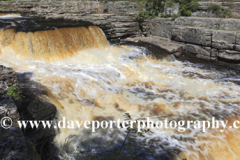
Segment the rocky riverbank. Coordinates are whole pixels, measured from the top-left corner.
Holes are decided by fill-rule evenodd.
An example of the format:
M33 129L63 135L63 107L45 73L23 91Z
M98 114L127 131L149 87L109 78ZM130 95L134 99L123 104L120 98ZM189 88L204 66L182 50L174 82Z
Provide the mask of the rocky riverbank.
M21 88L24 98L18 101L14 101L11 97L7 95L7 91L14 86L20 87L19 82L18 76L24 81L24 75L18 75L13 69L0 65L0 119L7 116L11 118L13 122L12 128L6 129L0 127L0 159L17 159L15 158L30 160L34 159L38 160L42 158L43 159L51 157L54 158L54 145L51 143L55 134L55 129L45 129L40 125L39 129L25 128L27 129L20 129L17 121L22 120L53 120L56 115L56 107L48 102L44 101L45 100L39 98L32 92L27 88Z
M81 21L87 21L99 27L103 30L106 35L107 39L113 39L129 37L138 35L139 31L139 24L136 19L136 15L138 14L139 7L134 3L123 1L113 3L113 2L106 3L92 2L93 1L87 2L72 1L68 2L63 1L53 2L17 2L8 1L4 2L0 2L0 8L1 12L8 13L21 13L22 16L35 17L49 19L53 19L61 21L61 19L68 20L76 22ZM8 24L14 26L16 24Z
M170 18L157 18L150 20L146 20L145 22L141 23L141 27L145 36L157 36L167 38L175 42L179 42L185 45L185 51L199 58L210 60L219 61L224 61L232 63L239 63L240 59L240 48L239 35L238 31L240 27L240 19L230 19L210 18L188 17L180 17L176 19Z
M160 48L167 49L163 46L171 46L170 41L177 44L181 43L182 51L176 55L186 54L207 60L220 61L224 61L230 63L239 63L240 59L240 43L238 30L240 30L240 19L216 18L216 13L212 11L211 6L216 4L226 10L230 8L234 17L238 17L238 9L237 9L239 2L225 2L219 1L215 2L207 2L203 1L199 2L200 7L197 12L193 12L192 17L166 18L160 18L148 19L141 22L136 20L136 16L141 9L140 6L135 3L125 2L114 2L105 3L93 2L79 2L73 1L67 2L63 1L55 2L1 2L1 10L7 12L21 13L24 16L37 17L50 20L59 21L65 20L71 23L75 23L88 22L101 28L109 40L139 37L136 39L140 40L140 37L149 37L155 36L159 37L153 43L158 43ZM10 26L14 27L18 24L10 23L6 28ZM179 8L175 7L173 13L178 12ZM142 38L142 42L146 42L146 38ZM152 44L152 39L148 42ZM170 44L168 45L160 45L162 44ZM166 50L172 50L170 48Z

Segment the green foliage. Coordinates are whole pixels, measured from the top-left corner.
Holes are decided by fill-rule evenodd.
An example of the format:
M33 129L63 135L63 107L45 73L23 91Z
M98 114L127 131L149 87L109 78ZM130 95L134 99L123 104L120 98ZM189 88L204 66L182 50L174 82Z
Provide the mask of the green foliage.
M172 16L173 18L177 18L180 17L180 14L173 14Z
M170 7L172 7L174 5L175 1L176 0L168 0L165 2L165 6Z
M161 14L164 10L165 2L167 0L143 0L143 3L145 3L145 11L140 12L138 16L137 15L137 20L141 21L146 18L150 17L151 18L157 17L160 12Z
M180 14L176 14L170 15L161 13L159 17L164 18L168 18L172 17L173 18L177 18L181 16Z
M150 13L151 12L146 11L142 11L142 13L141 11L137 17L137 20L141 21L148 17L149 17Z
M224 14L224 18L231 18L232 16L231 11L232 10L228 9L226 11L225 9L223 16Z
M13 86L9 88L7 94L7 96L10 96L14 101L18 101L22 99L23 98L25 97L22 95L22 91L20 90L18 86Z
M146 18L152 18L157 16L160 15L160 17L165 17L163 18L171 17L176 18L180 16L189 16L193 13L191 12L197 11L199 7L198 0L143 0L144 3L145 1L145 11L140 12L137 18L140 22ZM181 15L176 15L176 14L171 16L169 15L165 15L163 14L165 5L167 7L171 7L175 4L173 3L179 3L180 5L180 9Z
M221 7L220 6L215 4L211 4L209 7L209 9L213 10L215 12L220 12L221 11Z
M180 11L182 16L190 16L192 13L193 12L197 11L199 7L198 0L176 0L176 3L177 1L180 5Z
M216 13L217 16L223 18L231 18L232 17L231 12L231 10L229 9L225 10L218 5L214 4L211 4L209 7L210 10L212 10L212 12Z
M222 9L219 5L213 4L212 3L209 7L210 10L212 10L212 12L216 13L217 16L222 17L223 17L222 14Z

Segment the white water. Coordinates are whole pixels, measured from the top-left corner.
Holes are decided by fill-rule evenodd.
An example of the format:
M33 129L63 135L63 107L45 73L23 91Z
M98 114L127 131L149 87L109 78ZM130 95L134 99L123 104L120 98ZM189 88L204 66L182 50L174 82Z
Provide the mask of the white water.
M0 13L0 19L4 19L15 18L20 18L23 17L19 14L12 14L4 13Z
M143 47L110 46L104 49L92 49L81 51L75 56L65 59L56 60L51 62L40 60L32 60L21 58L10 49L3 49L0 58L0 64L10 67L20 73L32 72L26 81L20 79L22 86L27 86L36 92L44 93L42 90L46 91L41 97L55 104L58 110L58 119L61 120L63 116L68 120L116 120L119 118L124 119L123 115L127 112L135 119L142 117L149 117L153 120L163 120L167 117L170 120L209 120L213 115L218 119L235 119L239 116L240 102L240 87L234 83L218 81L223 77L225 73L214 70L203 69L189 62L174 61L160 60L148 55L148 50ZM214 160L235 159L240 159L239 144L240 142L238 130L226 130L223 134L217 130L208 130L204 133L197 129L190 129L183 133L178 132L176 129L156 129L152 129L153 133L148 135L144 138L138 137L128 143L123 152L126 156L136 151L137 156L147 159L160 159L160 157L172 159L210 159ZM91 129L85 129L62 129L55 139L55 143L61 149L61 159L76 159L83 155L79 151L97 152L98 155L104 155L108 151L118 151L125 136L124 129L106 129L99 130L95 133L91 133ZM36 88L35 83L41 84L43 88ZM68 143L64 148L67 139ZM127 146L131 146L129 150Z

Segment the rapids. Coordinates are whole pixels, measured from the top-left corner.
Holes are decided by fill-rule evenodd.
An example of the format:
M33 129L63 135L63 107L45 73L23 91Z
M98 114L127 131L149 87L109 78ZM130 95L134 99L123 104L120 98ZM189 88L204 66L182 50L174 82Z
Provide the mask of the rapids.
M19 14L15 13L16 14L10 13L0 13L0 19L5 18L16 18L23 17Z
M1 31L0 36L1 47L0 64L14 69L19 75L20 85L39 93L41 97L52 103L58 108L58 121L64 117L68 120L111 120L124 119L124 113L129 113L134 119L142 117L149 117L153 120L189 120L210 120L213 116L217 119L233 121L239 117L240 105L240 86L235 82L240 80L237 71L229 69L219 70L215 68L207 68L204 64L191 62L186 60L177 60L171 55L158 59L145 47L130 45L109 45L102 31L95 26L87 28L83 27L77 28L65 28L47 31L27 32L29 33L20 32L16 33L12 30ZM161 129L153 128L152 133L142 137L138 136L127 143L122 152L126 155L136 154L137 159L175 159L181 160L187 158L187 160L221 160L228 159L235 160L240 159L240 131L236 129L227 129L223 133L218 130L209 129L204 133L197 129L190 129L180 133L175 129ZM91 129L61 129L59 133L55 138L55 142L61 151L60 159L79 159L82 155L80 151L87 151L102 156L110 152L118 151L125 136L125 129L98 129L95 133L91 133ZM20 78L23 73L31 73L25 80Z

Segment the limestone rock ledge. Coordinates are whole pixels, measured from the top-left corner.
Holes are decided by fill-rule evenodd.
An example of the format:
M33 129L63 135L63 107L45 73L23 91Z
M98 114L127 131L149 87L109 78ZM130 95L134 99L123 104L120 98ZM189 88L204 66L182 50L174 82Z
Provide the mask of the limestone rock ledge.
M239 64L240 62L240 33L238 32L240 29L240 19L231 19L209 18L180 17L175 19L173 18L155 18L150 20L146 20L139 25L142 30L142 34L147 37L155 36L165 38L171 39L172 42L179 42L185 45L185 49L184 52L197 57L203 59L218 61L222 61Z
M0 120L4 117L9 117L12 119L13 123L11 128L5 129L0 125L0 159L14 159L39 160L47 156L40 154L41 150L39 150L40 146L36 145L42 142L46 143L46 138L50 139L56 135L53 128L48 130L44 129L32 129L28 128L23 130L19 128L17 121L20 120L50 120L55 118L56 114L56 107L49 103L42 100L33 94L28 91L23 91L24 97L22 101L16 102L6 95L8 89L12 86L19 86L18 76L14 70L10 68L0 65ZM49 157L53 158L55 156L54 153L52 155L48 155L48 159ZM50 136L52 137L48 138Z
M152 36L150 37L141 37L127 38L122 41L129 42L141 42L148 43L165 50L169 53L172 54L177 57L178 56L182 55L183 51L186 45L174 42L167 38L164 38L156 36Z
M130 36L134 36L138 35L139 31L139 24L137 21L135 16L139 13L138 9L139 5L132 3L123 1L104 3L93 1L89 2L69 1L44 2L25 2L21 1L11 2L5 1L0 3L0 8L1 12L6 13L19 13L23 16L43 18L50 19L59 19L60 22L61 19L73 21L88 21L102 29L106 35L107 39L125 38ZM2 29L5 26L1 26Z
M11 118L13 122L13 124L11 128L7 129L0 127L0 159L23 159L30 160L34 158L37 160L41 159L34 147L33 143L32 143L24 137L22 130L18 127L17 122L17 120L20 120L20 115L18 111L17 105L15 103L10 97L6 96L6 94L8 90L11 86L18 86L18 82L16 73L10 68L0 65L0 119L1 119L6 116Z

